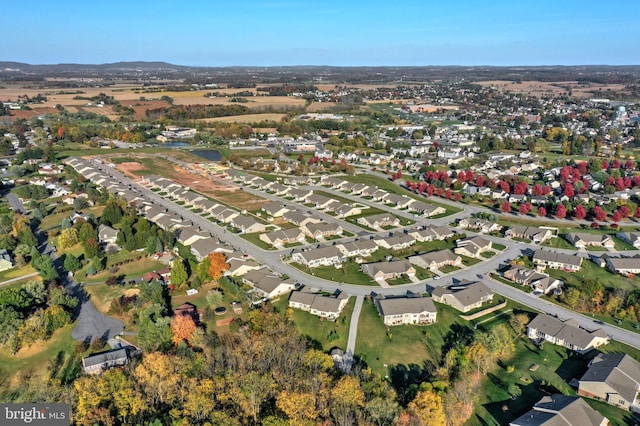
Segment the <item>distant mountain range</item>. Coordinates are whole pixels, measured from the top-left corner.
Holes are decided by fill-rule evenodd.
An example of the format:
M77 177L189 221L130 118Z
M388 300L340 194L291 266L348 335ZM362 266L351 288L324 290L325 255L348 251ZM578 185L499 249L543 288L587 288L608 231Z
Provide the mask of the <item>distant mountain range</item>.
M243 81L285 83L308 81L343 82L369 82L373 83L388 82L416 82L442 79L474 81L494 79L516 81L534 80L547 81L570 81L574 80L603 83L637 83L640 78L640 65L617 66L599 65L571 66L413 66L382 67L368 66L347 67L329 66L275 66L271 67L257 66L204 67L176 65L160 61L149 62L143 61L120 62L101 64L46 64L36 65L10 61L0 61L0 78L7 81L41 80L46 77L93 78L97 77L111 79L137 79L154 78L183 79L187 82L199 82L205 79L214 79L219 82Z

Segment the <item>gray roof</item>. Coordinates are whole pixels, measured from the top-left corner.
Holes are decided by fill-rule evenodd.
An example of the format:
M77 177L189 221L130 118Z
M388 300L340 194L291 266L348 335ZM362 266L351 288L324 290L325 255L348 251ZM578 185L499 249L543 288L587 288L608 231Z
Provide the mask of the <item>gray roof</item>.
M317 232L325 233L326 232L336 232L341 229L341 225L336 223L328 222L321 222L317 223L309 223L305 225L306 228L310 233L314 234Z
M433 262L438 263L449 261L454 261L460 257L449 250L439 250L421 254L423 255L412 256L407 259L414 264L421 261L428 265Z
M588 331L579 327L575 321L568 320L564 322L556 318L546 314L539 314L529 323L528 327L562 340L568 344L571 344L578 349L587 349L595 337L605 337L606 333L599 329L592 331Z
M437 312L437 311L432 299L427 297L412 297L410 298L404 297L398 298L390 298L378 299L377 302L379 310L382 316L390 315L411 314L425 312Z
M539 249L535 251L532 259L547 262L551 262L565 264L567 265L580 266L582 261L582 257L574 255L550 251L548 250Z
M445 294L450 294L460 302L462 306L469 306L482 301L483 298L495 293L487 287L487 285L480 281L476 281L465 285L460 289L447 289L440 287L435 288L432 294L440 297Z
M342 256L341 252L334 246L320 247L322 248L308 250L300 252L300 255L308 262L315 260L326 258L329 259L335 257L341 258Z
M379 271L385 274L399 274L406 273L412 266L410 262L406 260L400 260L388 262L384 261L380 262L365 264L361 266L363 270L372 276L376 275Z
M640 363L628 355L621 353L614 353L606 354L600 353L592 362L589 368L579 381L584 382L602 382L606 383L628 402L633 402L640 387Z
M545 396L539 402L534 405L533 409L511 422L510 425L515 426L600 426L605 418L599 413L588 405L585 401L578 397L561 395L556 394L551 396Z
M90 367L103 364L104 363L110 363L121 362L125 363L129 361L129 352L133 347L124 347L121 348L104 352L87 356L88 357L83 358L83 365L86 367Z

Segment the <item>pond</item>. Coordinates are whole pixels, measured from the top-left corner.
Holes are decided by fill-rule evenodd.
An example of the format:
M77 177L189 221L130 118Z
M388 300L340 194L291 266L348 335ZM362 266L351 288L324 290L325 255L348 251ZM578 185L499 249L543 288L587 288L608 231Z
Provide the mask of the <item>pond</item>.
M190 152L193 154L206 159L210 161L220 161L222 157L222 156L219 151L215 150L191 150Z

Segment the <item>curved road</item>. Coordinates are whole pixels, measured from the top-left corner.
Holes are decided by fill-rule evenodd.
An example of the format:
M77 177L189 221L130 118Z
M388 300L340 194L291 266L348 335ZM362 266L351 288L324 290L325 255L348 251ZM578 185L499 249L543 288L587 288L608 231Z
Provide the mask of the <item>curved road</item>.
M339 290L355 296L366 296L373 292L386 295L404 295L407 291L424 292L436 286L443 286L455 281L465 279L474 280L496 270L502 264L522 255L524 249L535 249L539 247L532 244L518 244L495 237L485 236L484 237L506 245L506 249L489 259L470 268L465 268L448 275L440 281L429 280L416 284L409 284L384 288L376 286L368 286L354 285L331 281L309 275L283 262L281 257L292 250L264 250L237 235L232 234L199 215L160 196L141 185L133 182L116 170L92 159L96 168L127 185L133 185L139 195L154 203L178 213L185 219L192 222L221 240L229 243L236 249L249 254L276 272L289 276L294 280L310 287L332 292ZM496 281L487 279L486 284L495 292L539 311L557 315L562 319L574 318L582 327L589 329L602 328L615 339L640 349L640 334L607 324L596 326L590 318ZM433 220L418 218L418 224L445 224L451 221L450 217ZM417 220L408 213L378 205L377 208L390 210L395 214ZM489 211L485 209L473 206L455 205L471 211ZM249 188L243 189L258 193L264 198L283 200ZM285 200L285 204L296 205L298 209L310 210L308 208ZM323 187L321 191L332 192ZM364 201L358 198L357 202Z

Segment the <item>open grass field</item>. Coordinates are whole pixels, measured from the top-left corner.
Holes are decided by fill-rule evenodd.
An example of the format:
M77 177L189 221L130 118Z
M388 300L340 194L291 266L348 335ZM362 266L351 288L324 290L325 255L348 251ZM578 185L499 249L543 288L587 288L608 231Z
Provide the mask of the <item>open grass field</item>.
M558 278L569 284L574 284L579 288L581 283L588 279L600 282L604 287L624 289L630 291L636 288L640 285L640 278L634 278L632 279L611 273L604 268L602 268L588 260L583 260L580 271L573 273L565 272L558 270L548 270L550 276Z
M21 268L13 267L15 268L10 269L0 272L0 282L25 276L37 271L29 264ZM41 279L37 276L35 276L24 280L37 280ZM5 286L1 288L6 288Z
M339 318L335 321L329 321L298 309L292 309L288 312L288 297L283 297L278 301L273 304L279 312L290 316L296 325L301 334L311 341L312 345L317 347L327 352L334 347L338 347L346 351L350 323L355 303L355 299L353 296L348 302Z
M251 123L263 121L271 121L280 122L282 118L286 116L286 114L280 113L258 113L254 114L249 114L233 116L225 117L220 117L201 119L195 121L208 123L211 122L230 122L247 123Z
M486 87L494 87L499 90L525 94L538 97L552 95L559 95L571 91L572 96L580 98L602 97L606 97L606 91L609 90L617 92L628 93L623 84L603 84L591 83L583 84L576 81L557 82L523 81L519 83L511 81L495 80L493 81L487 81L479 82L480 85Z

